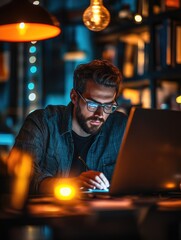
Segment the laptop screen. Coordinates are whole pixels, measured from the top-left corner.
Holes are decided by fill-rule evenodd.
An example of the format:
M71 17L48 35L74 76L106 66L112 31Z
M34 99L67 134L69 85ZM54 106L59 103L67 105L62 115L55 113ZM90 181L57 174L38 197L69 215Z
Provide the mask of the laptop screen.
M110 195L136 194L140 193L143 194L151 194L166 193L180 191L181 175L181 111L154 109L146 109L133 107L130 112L123 140L118 155L117 160L112 179L110 189Z

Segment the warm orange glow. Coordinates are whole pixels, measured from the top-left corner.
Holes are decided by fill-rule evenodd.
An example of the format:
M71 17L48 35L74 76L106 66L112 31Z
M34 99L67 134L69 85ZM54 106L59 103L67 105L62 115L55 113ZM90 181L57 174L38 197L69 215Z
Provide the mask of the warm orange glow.
M165 183L165 187L168 189L174 189L176 186L176 184L172 182L167 182L169 183Z
M18 210L22 209L26 199L28 193L30 177L32 173L32 157L28 154L24 152L22 152L16 149L13 149L10 154L10 155L7 160L7 163L8 173L12 180L10 192L10 203L12 208Z
M161 201L157 203L158 205L158 206L166 208L174 208L178 209L179 208L180 210L181 206L181 200L179 199L174 199L170 200L167 200Z
M140 100L140 95L139 91L132 89L125 88L123 92L123 97L127 99L131 99L131 102L134 104L138 104Z
M37 40L35 41L46 39L57 36L59 33L60 35L61 30L59 27L46 24L36 23L25 23L21 22L23 23L16 23L12 24L0 25L0 39L1 41L16 42L26 42L34 40Z
M165 3L166 7L170 7L173 8L171 7L175 8L179 8L180 6L180 1L178 0L166 0Z
M103 6L102 0L90 0L90 6L84 11L83 16L83 21L84 23L87 28L93 31L100 31L106 28L108 25L110 21L110 14L108 10Z
M54 195L56 199L61 200L71 200L76 198L78 194L78 193L77 189L75 185L68 182L64 182L64 183L57 184L54 189Z
M28 155L23 157L24 158L21 165L20 165L15 168L16 176L14 179L13 187L12 192L12 205L14 208L21 209L23 206L28 191L30 172L31 174L31 160Z

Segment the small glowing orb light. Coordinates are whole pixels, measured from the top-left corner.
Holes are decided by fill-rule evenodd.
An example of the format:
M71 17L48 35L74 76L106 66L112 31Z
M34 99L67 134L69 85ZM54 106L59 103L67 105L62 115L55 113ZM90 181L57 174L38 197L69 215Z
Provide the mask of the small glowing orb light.
M61 184L57 184L54 189L54 195L56 199L61 200L72 200L76 198L77 196L77 190L76 186L69 183L59 183Z
M139 23L142 22L142 16L138 14L137 14L134 16L135 22Z
M179 104L181 104L181 95L176 98L176 102Z

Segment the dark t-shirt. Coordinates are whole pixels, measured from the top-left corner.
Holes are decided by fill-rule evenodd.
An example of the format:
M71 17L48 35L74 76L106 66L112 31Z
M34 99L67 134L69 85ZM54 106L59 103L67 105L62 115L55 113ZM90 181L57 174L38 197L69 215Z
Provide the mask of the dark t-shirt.
M72 130L72 134L74 145L74 152L73 159L71 167L69 176L71 176L71 177L80 175L81 172L86 171L86 169L82 162L81 162L78 157L80 156L86 163L86 159L87 153L96 136L95 134L87 137L83 137L78 135L73 131Z

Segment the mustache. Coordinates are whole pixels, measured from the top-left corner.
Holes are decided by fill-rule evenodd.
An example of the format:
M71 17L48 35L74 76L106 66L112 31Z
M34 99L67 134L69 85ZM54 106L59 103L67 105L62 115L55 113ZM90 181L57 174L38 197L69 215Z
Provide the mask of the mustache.
M91 117L87 118L88 122L89 120L96 121L97 121L97 120L103 123L104 123L104 119L99 117Z

